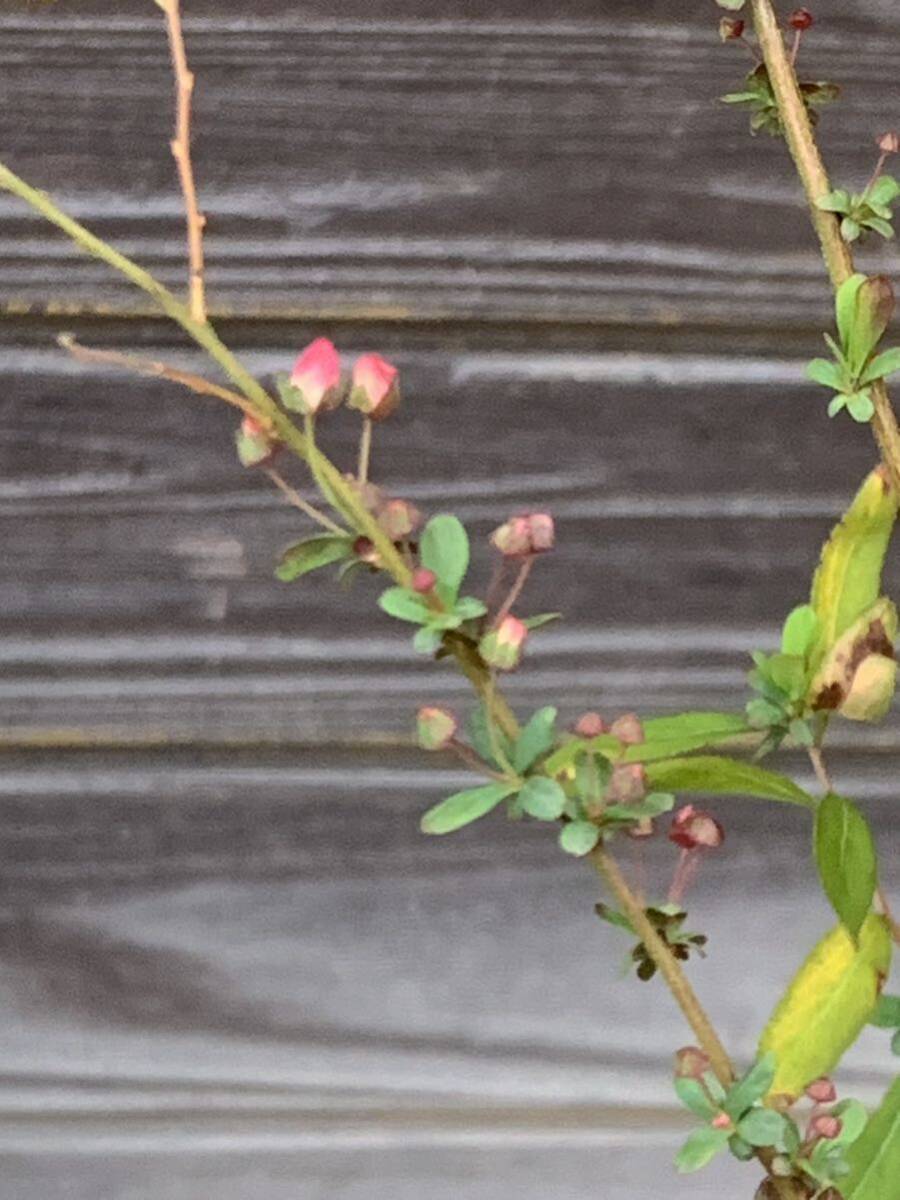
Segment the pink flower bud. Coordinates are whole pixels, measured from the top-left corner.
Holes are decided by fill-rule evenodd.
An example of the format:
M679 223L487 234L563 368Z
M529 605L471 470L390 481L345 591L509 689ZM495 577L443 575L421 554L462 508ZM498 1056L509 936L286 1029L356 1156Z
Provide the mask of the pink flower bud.
M893 131L889 131L879 136L877 143L878 147L886 154L892 154L900 151L900 133Z
M789 17L788 22L791 28L800 31L808 30L814 23L814 18L811 12L807 9L802 7L795 10Z
M437 582L437 577L435 573L429 569L420 567L413 572L411 583L412 590L420 594L426 594L432 591Z
M299 410L311 415L337 406L342 398L340 357L332 342L325 338L318 338L305 348L297 358L290 376L290 383L299 395Z
M628 713L617 718L612 724L609 731L612 736L618 739L623 746L642 744L646 740L642 725L636 714Z
M422 515L418 509L407 501L400 499L393 499L385 502L378 513L378 522L393 542L397 542L409 537L421 524L423 520Z
M521 660L525 643L528 636L528 630L522 621L510 615L504 618L498 626L488 632L479 642L479 651L486 664L499 670L507 671L515 669Z
M709 813L697 809L692 804L681 808L673 818L668 839L687 850L718 848L723 842L725 837L723 828Z
M806 1089L806 1095L811 1099L818 1104L826 1104L834 1102L837 1096L836 1088L831 1080L826 1077L822 1077L809 1084Z
M257 437L265 434L265 427L255 418L248 414L244 416L241 425L241 431L244 436L251 437Z
M353 368L349 405L375 421L380 421L391 415L396 409L400 400L398 369L377 354L370 353L362 356L357 360Z
M595 738L607 732L607 725L599 714L595 712L586 712L579 718L574 727L574 731L580 738Z
M526 557L551 550L554 545L555 532L553 518L548 513L533 513L515 516L496 529L491 536L491 543L506 557Z
M417 717L417 734L420 747L425 750L432 751L442 750L449 746L456 734L458 727L457 719L450 711L436 707L424 707L419 710Z
M240 427L236 434L236 444L239 460L243 466L250 467L262 465L270 461L278 449L278 444L259 421L249 415L244 417Z
M675 1075L679 1078L689 1078L701 1080L707 1071L711 1070L711 1062L708 1056L700 1049L696 1047L684 1047L675 1053Z
M711 1122L712 1127L716 1129L730 1129L732 1126L732 1120L726 1112L720 1112L715 1116Z
M640 764L620 764L613 768L611 779L606 791L606 798L610 803L621 804L629 804L638 803L645 798L647 790L647 778L645 768Z
M812 1119L809 1127L810 1133L822 1139L833 1140L839 1136L843 1127L841 1119L830 1114L822 1114Z
M745 30L745 21L741 19L736 19L724 17L720 20L719 27L719 36L723 42L740 39L743 35Z

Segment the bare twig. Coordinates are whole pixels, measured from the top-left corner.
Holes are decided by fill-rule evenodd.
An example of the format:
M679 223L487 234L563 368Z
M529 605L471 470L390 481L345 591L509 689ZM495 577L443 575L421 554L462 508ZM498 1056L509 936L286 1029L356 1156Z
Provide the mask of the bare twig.
M358 457L357 479L360 485L365 485L368 480L371 454L372 432L372 421L368 416L364 416L361 430Z
M340 535L346 535L347 531L334 522L327 516L306 500L282 477L280 473L272 468L266 468L266 473L273 483L291 504L319 525L333 533Z
M530 556L521 563L517 575L509 592L494 619L494 623L498 624L509 614L524 588L535 560Z
M191 313L195 320L205 322L207 314L205 295L203 233L207 219L199 210L191 153L191 107L195 78L188 65L185 48L179 0L155 0L166 16L167 31L176 85L176 105L175 134L170 144L177 168L185 207L189 262L189 304Z

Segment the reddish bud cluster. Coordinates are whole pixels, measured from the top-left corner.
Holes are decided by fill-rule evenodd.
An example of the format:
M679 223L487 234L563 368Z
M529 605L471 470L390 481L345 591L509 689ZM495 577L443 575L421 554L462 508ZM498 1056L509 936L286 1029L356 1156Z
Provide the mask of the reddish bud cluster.
M795 30L803 32L811 28L814 23L814 18L812 13L806 8L801 7L795 10L788 19L789 26Z
M390 499L383 502L377 510L377 518L379 524L392 541L398 542L407 538L419 528L424 519L420 511L409 502L401 499Z
M675 1055L675 1077L680 1078L688 1078L701 1080L706 1072L711 1069L711 1060L700 1048L690 1046L678 1050Z
M553 518L548 513L531 513L512 517L492 533L490 541L506 557L521 558L548 551L553 548L555 535Z
M843 1127L841 1119L830 1114L822 1114L814 1118L810 1123L810 1133L822 1139L833 1140L839 1136Z
M617 718L610 727L609 732L615 738L624 746L628 746L642 744L645 740L644 730L640 720L635 713L626 713Z
M420 709L417 716L417 736L420 747L428 751L436 751L446 749L453 740L458 728L458 723L454 714L448 710L436 707L427 706Z
M580 738L594 738L608 732L608 728L602 717L597 712L586 712L579 718L574 727L574 731Z
M282 394L286 407L313 415L336 408L343 401L346 391L339 353L331 341L325 338L318 338L305 348L297 358L288 381L289 385ZM374 421L383 420L396 409L400 398L397 368L377 354L369 353L361 356L353 366L348 403Z
M669 839L684 849L689 850L718 848L724 841L725 836L723 828L710 814L690 804L680 809L673 818L669 834Z
M720 21L719 26L719 36L723 42L734 40L739 40L743 36L745 29L745 21L741 19L723 17Z
M838 1096L833 1082L828 1077L821 1077L808 1085L806 1089L806 1096L818 1104L825 1104L834 1102Z

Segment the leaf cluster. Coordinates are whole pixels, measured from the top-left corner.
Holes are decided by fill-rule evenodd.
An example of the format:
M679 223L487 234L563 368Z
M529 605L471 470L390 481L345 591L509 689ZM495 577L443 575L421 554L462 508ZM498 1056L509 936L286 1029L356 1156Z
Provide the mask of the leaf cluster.
M723 103L746 106L750 111L750 127L752 133L765 132L773 136L784 136L784 127L779 107L767 68L761 62L746 78L742 90L729 93L721 97ZM836 100L840 94L840 89L837 85L822 81L801 81L799 85L800 94L808 117L813 127L818 121L818 109Z
M644 912L653 927L678 961L686 962L694 950L702 955L709 938L703 934L686 931L683 927L688 914L677 903L646 907ZM633 949L630 956L636 970L637 977L643 981L650 981L657 973L657 966L642 939ZM623 929L636 936L637 932L625 914L599 902L595 907L596 914L610 924Z
M872 231L887 239L893 238L893 205L900 194L900 184L894 177L885 174L880 176L862 193L853 193L843 189L834 189L817 201L817 207L824 211L831 212L841 217L840 229L841 235L846 242L863 241L867 232Z

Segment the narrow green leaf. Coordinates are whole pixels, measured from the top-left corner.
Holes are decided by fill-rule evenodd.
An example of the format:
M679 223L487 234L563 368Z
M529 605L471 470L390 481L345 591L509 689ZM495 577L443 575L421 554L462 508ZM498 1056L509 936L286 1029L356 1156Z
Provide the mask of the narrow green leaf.
M400 587L392 587L383 592L378 601L379 605L385 613L400 620L421 625L428 624L431 616L431 611L423 597L407 589Z
M815 799L786 776L746 762L718 756L697 756L649 763L646 768L648 779L652 787L664 790L720 794L739 794L796 804L809 808L815 808Z
M523 810L536 819L552 821L557 820L562 816L566 802L566 796L561 786L553 780L543 776L534 776L526 781L519 793L519 802Z
M846 343L846 352L851 371L858 376L880 341L890 321L894 308L894 294L889 280L883 276L867 277L856 294L852 327L849 339Z
M530 632L562 618L562 614L554 612L540 614L524 619L523 623Z
M816 358L807 363L806 374L811 380L838 392L843 386L843 373L836 364L826 358Z
M422 533L419 546L419 555L422 566L434 572L438 580L438 593L446 604L453 606L469 566L469 540L464 527L457 517L450 514L440 514L429 520Z
M838 394L833 396L828 406L827 414L831 419L846 407L847 396L843 394Z
M756 1102L768 1094L775 1076L776 1067L774 1054L768 1053L761 1056L735 1084L728 1090L723 1107L733 1120L737 1120Z
M841 1191L846 1200L896 1200L900 1195L900 1109L900 1075L895 1080L877 1111L873 1114L860 1138L853 1145L846 1155L851 1172L841 1183Z
M857 300L859 292L868 277L861 273L856 273L851 276L838 288L835 299L836 319L839 336L844 353L848 350L853 333L857 310Z
M453 832L479 819L489 813L505 799L516 792L518 784L514 782L496 782L454 794L425 813L420 822L422 833L440 835Z
M560 832L559 844L565 852L578 857L582 857L593 851L600 839L600 829L591 822L577 820L567 823Z
M291 581L319 568L351 557L353 550L353 539L347 535L325 534L308 538L292 545L282 552L275 571L276 577L283 581Z
M870 203L881 205L889 205L900 196L900 183L890 175L881 175L869 190L867 198Z
M831 792L821 801L816 814L814 836L815 858L824 890L840 920L854 939L858 937L861 928L870 910L877 883L877 860L873 837L865 817L852 802Z
M861 223L866 228L873 230L886 240L891 240L894 236L894 229L889 219L874 214Z
M846 213L849 211L851 202L849 193L843 189L835 189L816 201L816 205L820 210L837 213Z
M893 373L900 370L900 347L895 347L881 353L871 360L860 379L860 383L864 385L889 376Z
M675 1164L678 1172L684 1174L696 1171L708 1164L715 1156L726 1148L730 1137L730 1131L704 1127L694 1131L688 1138L677 1154Z
M454 609L455 615L459 617L463 620L471 620L483 616L487 611L487 607L481 600L474 597L463 597L458 600Z
M512 747L509 740L495 724L492 735L489 725L489 718L484 705L479 703L472 711L467 724L467 731L472 745L482 759L501 770L502 764L495 758L494 745L496 743L500 751L509 761L512 757Z
M804 658L815 642L818 633L819 621L814 608L808 604L802 604L793 609L784 622L781 646L782 654Z
M512 759L513 766L521 774L530 769L538 759L544 755L553 747L556 738L555 727L558 709L549 705L535 712L523 729L514 747Z
M717 1109L711 1102L706 1090L698 1079L687 1077L675 1077L674 1086L677 1095L682 1104L694 1114L702 1119L709 1121L716 1115Z
M627 805L621 804L613 804L606 807L603 814L607 817L616 820L634 821L649 818L654 818L672 810L675 803L675 798L672 794L655 792L647 796L642 801Z

